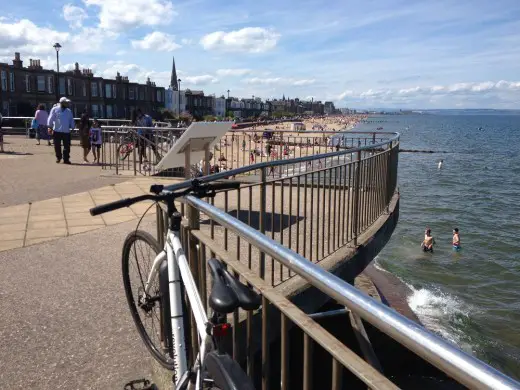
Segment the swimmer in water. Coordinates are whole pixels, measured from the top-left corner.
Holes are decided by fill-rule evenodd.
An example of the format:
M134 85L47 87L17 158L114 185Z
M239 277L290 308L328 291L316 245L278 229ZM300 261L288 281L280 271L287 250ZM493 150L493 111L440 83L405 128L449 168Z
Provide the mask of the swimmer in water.
M458 228L454 228L453 231L453 241L452 239L453 250L457 251L461 249L460 242L459 230Z
M441 169L443 164L443 159L441 159L438 164L438 169Z
M424 252L429 252L433 253L433 245L435 244L435 240L431 234L431 229L427 228L426 228L423 243L422 241L421 246Z

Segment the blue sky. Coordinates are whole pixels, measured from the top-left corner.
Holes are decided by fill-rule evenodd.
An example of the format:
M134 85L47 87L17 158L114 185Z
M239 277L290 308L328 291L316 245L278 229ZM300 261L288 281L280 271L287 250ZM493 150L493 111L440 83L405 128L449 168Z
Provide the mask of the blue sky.
M266 0L262 1L210 0L177 1L161 0L77 0L67 3L51 0L19 0L8 4L0 18L0 61L11 61L13 51L20 51L27 64L29 58L40 58L45 66L55 66L53 43L58 40L63 46L59 62L68 69L76 61L104 77L114 77L117 71L141 82L148 77L160 85L168 86L172 56L176 59L178 74L183 81L181 86L221 95L229 88L233 96L273 98L282 96L331 100L344 107L453 108L520 108L520 2L510 0L408 1L392 0L366 1Z

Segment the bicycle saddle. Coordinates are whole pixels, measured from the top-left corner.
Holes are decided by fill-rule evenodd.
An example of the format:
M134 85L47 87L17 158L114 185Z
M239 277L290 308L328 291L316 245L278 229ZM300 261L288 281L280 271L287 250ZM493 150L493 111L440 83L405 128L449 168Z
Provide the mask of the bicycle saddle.
M245 310L255 310L259 308L261 301L259 295L247 286L242 283L230 273L219 260L212 258L208 262L209 267L213 282L209 302L210 307L216 312L221 313L231 313L240 307Z

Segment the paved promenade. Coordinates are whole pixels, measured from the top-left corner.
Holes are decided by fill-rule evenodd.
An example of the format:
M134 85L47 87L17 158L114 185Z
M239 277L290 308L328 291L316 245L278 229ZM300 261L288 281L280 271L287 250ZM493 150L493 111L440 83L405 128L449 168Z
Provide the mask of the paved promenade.
M99 216L93 217L89 214L89 209L97 205L147 193L151 184L162 181L156 178L143 178L124 182L80 193L24 204L0 208L0 251L28 246L55 239L106 227L140 218L149 207L152 202L141 202L132 206ZM155 207L151 207L149 214L155 213ZM164 183L171 183L175 180L169 179Z
M128 381L145 377L151 378L151 358L140 338L131 319L123 289L121 273L121 248L125 237L135 226L135 220L125 223L59 239L33 246L0 252L0 381L2 389L36 389L40 390L73 389L122 389ZM140 227L153 233L155 229L151 221Z
M0 207L37 201L85 191L128 180L128 178L108 177L101 177L102 169L99 165L82 165L82 150L79 146L77 140L73 140L73 144L71 148L71 157L72 165L56 164L53 146L48 146L43 140L41 145L36 145L36 140L18 136L5 136L4 148L8 153L0 153ZM89 155L90 161L92 161L92 154Z

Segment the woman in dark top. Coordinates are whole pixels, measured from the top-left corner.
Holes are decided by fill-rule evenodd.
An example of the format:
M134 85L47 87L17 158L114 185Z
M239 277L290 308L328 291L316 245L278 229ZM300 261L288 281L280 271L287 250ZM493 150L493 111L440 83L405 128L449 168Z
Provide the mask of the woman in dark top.
M79 131L80 144L83 149L83 158L85 164L89 162L87 158L91 147L90 142L89 136L90 130L90 120L88 113L84 112L81 117L78 127Z

